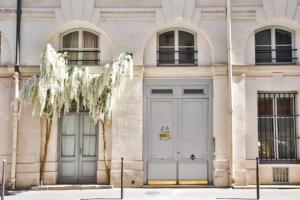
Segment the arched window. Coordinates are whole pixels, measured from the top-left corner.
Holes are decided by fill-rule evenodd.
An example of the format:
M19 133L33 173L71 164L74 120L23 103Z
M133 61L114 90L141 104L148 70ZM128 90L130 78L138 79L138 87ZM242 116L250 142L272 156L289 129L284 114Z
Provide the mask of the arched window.
M158 49L158 60L157 64L160 65L196 65L197 63L195 45L195 35L188 32L179 30L171 30L173 31L169 31L159 34Z
M293 48L293 36L292 32L278 28L269 28L256 32L255 37L255 51L256 57L255 55L256 63L259 64L286 64L295 63L296 59L293 52L296 50L294 49Z
M62 52L67 52L68 54L68 63L70 64L83 65L99 65L100 63L100 54L99 35L95 33L85 30L78 30L74 31L68 32L62 35L62 41L61 46L62 48Z

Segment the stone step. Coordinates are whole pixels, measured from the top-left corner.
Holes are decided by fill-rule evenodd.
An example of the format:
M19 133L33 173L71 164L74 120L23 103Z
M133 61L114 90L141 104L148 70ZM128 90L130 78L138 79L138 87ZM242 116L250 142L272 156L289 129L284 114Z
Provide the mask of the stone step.
M300 185L260 185L260 189L300 189ZM246 186L234 186L235 189L256 189L256 185L248 185Z
M147 188L216 188L215 186L211 185L145 185L142 187Z
M77 184L67 184L63 185L60 184L56 185L51 185L35 186L31 187L31 190L41 191L44 190L78 190L95 189L111 189L114 187L111 185L95 185Z

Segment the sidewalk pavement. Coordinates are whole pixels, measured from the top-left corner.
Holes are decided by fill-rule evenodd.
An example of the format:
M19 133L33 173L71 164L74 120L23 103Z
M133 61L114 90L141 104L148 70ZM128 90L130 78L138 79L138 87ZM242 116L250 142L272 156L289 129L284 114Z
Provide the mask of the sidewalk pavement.
M188 200L256 200L256 189L236 189L204 188L162 188L158 189L150 188L137 188L135 189L124 189L124 199L127 200ZM23 190L21 191L10 191L6 197L5 195L5 200L113 200L120 199L120 189L115 188L113 189L83 190L64 190L42 191ZM261 200L300 200L300 189L261 189Z

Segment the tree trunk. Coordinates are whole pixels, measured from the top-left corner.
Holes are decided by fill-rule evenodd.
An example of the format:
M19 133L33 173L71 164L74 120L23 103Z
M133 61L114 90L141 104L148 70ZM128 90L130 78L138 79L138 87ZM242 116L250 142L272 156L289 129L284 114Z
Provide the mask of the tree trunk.
M101 120L102 127L102 131L103 143L103 150L105 165L105 169L108 180L108 185L110 182L110 172L108 163L107 154L107 146L106 148L107 142L107 137L106 139L107 133L107 128L109 123L105 118L102 122Z
M44 178L45 166L47 157L48 149L48 145L51 133L52 123L52 119L46 119L46 135L44 147L43 151L44 153L41 161L40 172L40 185L43 185L44 183Z

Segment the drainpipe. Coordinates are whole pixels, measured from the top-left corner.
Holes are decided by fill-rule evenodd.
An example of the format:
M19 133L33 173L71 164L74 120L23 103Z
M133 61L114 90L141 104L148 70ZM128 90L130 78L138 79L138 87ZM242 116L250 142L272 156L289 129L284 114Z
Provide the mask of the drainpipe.
M228 93L229 97L228 102L228 122L229 128L228 128L230 136L230 141L229 143L231 148L230 149L230 184L233 188L235 180L234 171L234 154L235 150L234 145L233 121L233 107L232 84L232 35L231 14L231 0L227 0L227 6L226 10L227 14L227 44L228 64L227 70L228 82Z
M16 168L17 148L17 138L19 118L20 103L19 102L19 77L20 73L19 69L20 65L20 48L21 30L20 32L21 24L21 0L17 0L17 6L16 15L17 13L16 22L16 39L15 60L15 71L14 75L15 85L15 89L13 114L12 145L11 167L10 186L11 190L16 188Z

